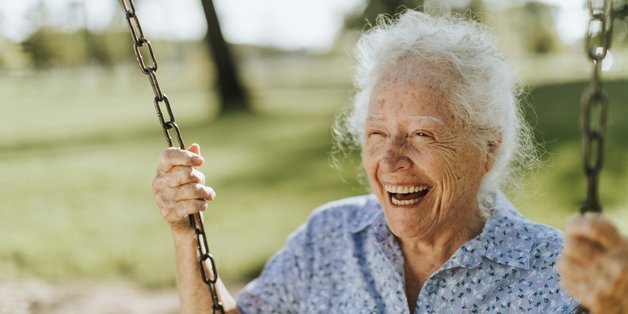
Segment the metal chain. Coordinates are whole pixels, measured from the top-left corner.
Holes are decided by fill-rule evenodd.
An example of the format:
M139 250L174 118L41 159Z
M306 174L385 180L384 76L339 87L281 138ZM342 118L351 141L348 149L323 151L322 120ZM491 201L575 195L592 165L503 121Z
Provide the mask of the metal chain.
M585 38L587 56L591 60L593 68L590 86L583 93L581 107L581 123L583 135L583 159L584 171L587 177L587 197L580 210L581 213L592 212L601 212L602 208L599 200L598 191L599 174L602 168L604 152L604 142L606 130L608 99L602 87L602 82L600 76L602 61L606 56L610 47L612 27L611 0L588 0L587 5L590 16Z
M176 137L178 147L185 149L180 130L175 120L167 95L163 93L159 85L156 72L158 67L153 48L149 40L145 38L136 12L133 0L119 0L121 6L125 14L133 41L133 47L140 69L148 78L154 93L154 106L165 137L169 147L174 147L171 131ZM189 221L191 226L195 231L199 261L198 262L202 281L207 285L209 290L212 301L212 313L219 313L224 314L224 308L217 294L216 285L218 279L218 275L214 259L208 248L203 222L202 213L197 213L189 216ZM149 65L146 64L142 53L142 49L147 50L149 57L150 55ZM166 117L164 117L162 107L165 109Z
M611 0L587 0L587 6L589 13L589 19L585 36L585 47L587 55L593 66L590 86L582 93L581 108L581 121L583 148L583 161L584 171L587 178L587 196L580 209L581 215L589 212L600 213L602 209L599 199L598 189L599 177L603 162L604 152L604 144L606 129L608 105L608 99L603 89L600 74L603 60L606 56L610 47L613 21ZM579 304L574 313L581 314L589 313L588 309Z

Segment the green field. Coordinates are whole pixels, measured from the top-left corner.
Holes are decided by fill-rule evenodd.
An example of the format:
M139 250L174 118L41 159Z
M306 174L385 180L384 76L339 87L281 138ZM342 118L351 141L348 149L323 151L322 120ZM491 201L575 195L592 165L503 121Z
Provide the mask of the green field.
M167 226L153 202L150 186L159 154L165 143L153 112L151 91L145 78L131 64L111 70L93 69L60 70L36 73L0 73L0 90L3 121L0 127L0 214L0 281L10 281L40 278L54 282L84 280L131 280L149 287L165 287L174 285L173 249ZM329 167L330 128L335 112L351 97L350 62L343 58L296 58L268 60L262 64L248 63L245 68L257 114L214 119L215 96L207 91L211 77L205 67L191 64L167 65L160 68L162 87L169 96L186 143L201 143L206 164L202 169L218 194L205 216L210 246L216 258L221 275L229 282L243 282L255 275L268 257L282 245L287 235L304 221L313 208L325 202L342 197L365 193L355 178L352 163L341 171ZM585 83L578 81L539 86L530 90L527 114L546 150L543 168L528 176L522 190L512 198L526 216L560 228L577 209L584 196L584 178L582 174L578 123L580 93ZM606 162L602 178L602 200L608 213L624 231L628 231L628 183L625 177L628 170L628 125L622 120L628 116L628 81L615 80L606 85L612 99Z

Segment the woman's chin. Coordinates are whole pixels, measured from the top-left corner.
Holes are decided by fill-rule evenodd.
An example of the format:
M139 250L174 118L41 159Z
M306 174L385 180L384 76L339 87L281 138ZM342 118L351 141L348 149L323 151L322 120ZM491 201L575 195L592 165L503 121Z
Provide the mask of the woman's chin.
M396 236L402 238L415 236L419 233L425 232L432 224L434 218L430 217L431 207L427 206L425 198L415 204L407 205L395 205L391 203L388 203L384 210L387 222L390 229Z
M422 226L422 224L418 221L413 223L405 221L398 221L393 218L388 221L388 226L391 232L396 237L400 239L413 239L420 238L425 232L427 227Z

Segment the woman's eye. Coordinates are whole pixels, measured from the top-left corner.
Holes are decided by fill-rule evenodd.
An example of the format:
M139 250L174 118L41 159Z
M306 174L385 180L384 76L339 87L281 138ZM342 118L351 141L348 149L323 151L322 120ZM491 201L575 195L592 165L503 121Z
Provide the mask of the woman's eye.
M369 138L378 137L384 136L384 133L380 131L372 131L368 133L368 136Z
M419 132L415 132L415 135L419 137L431 137L430 134L427 133L422 131L417 131Z

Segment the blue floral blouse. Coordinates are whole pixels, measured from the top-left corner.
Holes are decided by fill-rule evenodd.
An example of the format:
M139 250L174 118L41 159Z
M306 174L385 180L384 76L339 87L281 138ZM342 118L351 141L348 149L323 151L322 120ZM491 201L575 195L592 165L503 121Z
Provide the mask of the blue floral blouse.
M301 226L289 239L285 247L270 259L261 275L243 289L236 299L242 313L409 313L404 287L402 253L394 237L387 227L383 212L375 196L370 195L335 201L316 210L305 225ZM500 193L496 205L481 234L460 247L442 267L430 276L423 286L416 304L415 313L571 313L578 304L559 287L559 278L554 266L562 245L562 234L551 227L527 221Z

